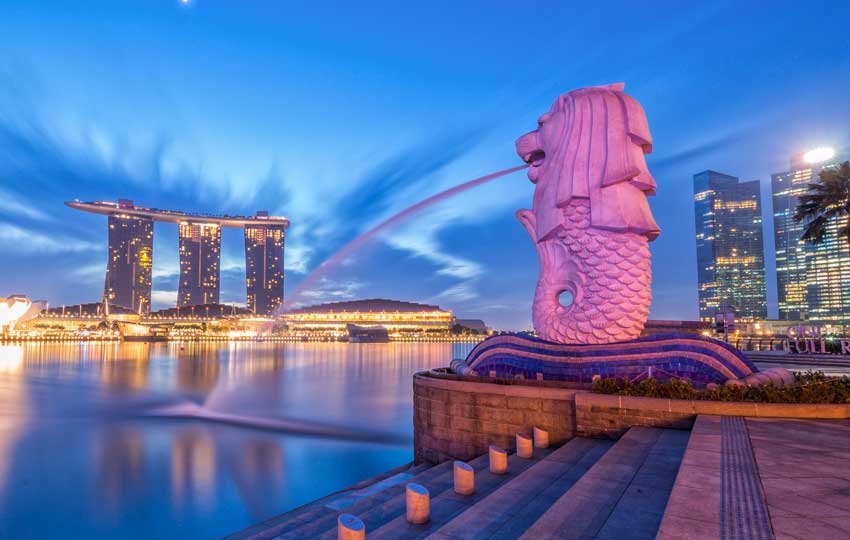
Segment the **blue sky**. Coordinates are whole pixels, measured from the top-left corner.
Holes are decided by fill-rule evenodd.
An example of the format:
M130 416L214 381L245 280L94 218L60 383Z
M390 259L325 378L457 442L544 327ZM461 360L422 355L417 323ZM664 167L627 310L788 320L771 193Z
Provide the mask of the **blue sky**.
M124 197L154 207L235 213L264 209L291 217L286 256L288 290L350 238L423 198L466 180L518 164L512 141L530 129L559 93L583 86L625 81L627 91L645 106L654 138L654 152L647 161L660 186L651 204L663 234L652 246L654 269L653 318L694 319L698 315L691 175L708 168L761 182L767 213L769 174L784 170L793 152L828 143L850 156L850 39L848 2L419 2L291 2L251 0L113 0L16 2L0 0L0 200L1 294L22 293L60 305L100 299L106 256L106 220L63 207L65 199L108 200ZM383 297L435 303L502 329L530 326L530 301L537 276L535 251L512 213L530 204L533 187L521 171L442 203L377 239L321 282L304 301ZM177 277L176 227L160 223L155 230L154 304L163 307L175 302ZM244 264L240 231L231 230L223 236L222 301L244 302ZM775 314L772 226L766 212L769 297Z

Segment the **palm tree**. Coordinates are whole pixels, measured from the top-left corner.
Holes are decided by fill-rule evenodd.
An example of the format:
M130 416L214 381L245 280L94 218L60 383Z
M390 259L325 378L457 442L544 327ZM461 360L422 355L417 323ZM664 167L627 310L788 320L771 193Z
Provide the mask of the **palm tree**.
M824 240L830 220L848 216L848 220L837 232L838 236L847 238L850 243L850 162L846 162L835 168L826 168L821 171L819 180L809 184L807 193L801 196L795 215L795 221L800 222L805 221L805 229L802 239L810 244L821 244Z

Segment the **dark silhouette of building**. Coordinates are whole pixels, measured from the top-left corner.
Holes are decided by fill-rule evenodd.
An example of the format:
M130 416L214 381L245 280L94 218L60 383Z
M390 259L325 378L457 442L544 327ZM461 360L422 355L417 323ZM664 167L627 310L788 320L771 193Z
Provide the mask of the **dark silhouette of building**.
M205 223L183 222L178 226L180 263L180 278L178 294L178 306L183 307L219 303L220 289L220 261L221 227L214 223Z
M108 255L104 291L104 298L107 303L127 307L138 313L146 314L150 312L152 275L153 239L153 221L150 217L134 215L120 211L132 205L131 201L119 200L118 211L108 216Z
M260 315L271 315L283 303L284 281L284 251L285 225L270 222L266 224L246 225L244 229L245 243L247 308L254 313ZM267 212L257 212L256 220L259 224L265 219L269 219Z

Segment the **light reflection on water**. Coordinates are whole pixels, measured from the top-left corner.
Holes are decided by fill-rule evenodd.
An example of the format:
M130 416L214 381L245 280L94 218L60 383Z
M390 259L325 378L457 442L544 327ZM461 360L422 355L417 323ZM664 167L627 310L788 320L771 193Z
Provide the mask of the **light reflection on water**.
M465 356L472 344L271 344L261 343L193 344L96 343L64 344L34 343L0 347L0 538L86 538L159 539L216 538L412 460L412 372L445 365L453 357ZM344 428L341 432L386 433L385 443L362 442L362 437L311 437L300 434L262 431L191 419L155 419L142 416L154 407L188 400L222 412L290 419Z

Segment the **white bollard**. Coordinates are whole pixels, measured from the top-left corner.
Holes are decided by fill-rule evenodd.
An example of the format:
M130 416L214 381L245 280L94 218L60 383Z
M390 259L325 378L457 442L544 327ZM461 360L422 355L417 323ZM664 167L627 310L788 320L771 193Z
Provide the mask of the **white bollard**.
M494 445L489 445L489 469L491 473L500 475L507 473L507 452Z
M464 495L472 495L474 492L474 486L475 482L474 475L474 469L467 463L460 461L454 461L454 490L457 494Z
M366 532L365 525L362 520L355 516L350 514L341 514L338 519L338 540L365 540L366 536Z
M517 433L516 436L516 440L517 456L521 458L528 459L533 456L533 442L531 438L527 436Z
M430 508L430 496L428 491L424 486L414 483L409 483L406 487L406 517L407 521L413 524L421 524L425 523L429 520Z
M533 434L534 446L538 448L548 448L549 444L549 435L547 431L534 427L533 430Z

